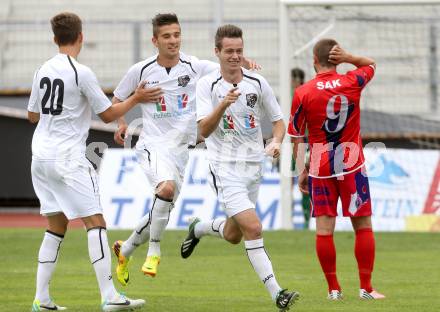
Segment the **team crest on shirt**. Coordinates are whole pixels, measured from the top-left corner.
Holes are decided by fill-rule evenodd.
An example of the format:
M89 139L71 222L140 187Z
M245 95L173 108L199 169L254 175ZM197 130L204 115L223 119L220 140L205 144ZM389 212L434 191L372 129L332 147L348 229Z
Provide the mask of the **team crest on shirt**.
M251 108L254 108L258 98L257 95L258 94L252 93L248 93L250 94L246 94L246 96L247 106Z
M182 87L186 87L190 81L190 79L189 75L186 75L178 77L178 86Z

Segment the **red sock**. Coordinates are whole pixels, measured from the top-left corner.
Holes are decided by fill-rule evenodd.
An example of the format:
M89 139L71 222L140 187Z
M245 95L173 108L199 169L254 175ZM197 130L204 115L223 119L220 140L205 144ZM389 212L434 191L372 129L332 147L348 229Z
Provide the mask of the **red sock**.
M340 286L337 279L336 270L336 251L333 239L333 235L316 235L316 251L323 271L327 280L329 292L332 290L341 290Z
M360 288L370 292L373 290L371 283L371 276L373 269L374 265L375 253L375 242L374 235L371 228L364 228L356 231L355 251L355 255L358 263L359 274L360 280Z

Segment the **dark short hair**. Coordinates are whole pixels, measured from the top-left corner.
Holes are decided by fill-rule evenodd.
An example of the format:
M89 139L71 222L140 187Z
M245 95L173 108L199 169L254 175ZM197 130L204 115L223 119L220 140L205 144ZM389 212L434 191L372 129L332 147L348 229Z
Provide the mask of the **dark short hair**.
M166 13L162 14L158 13L152 20L153 32L153 36L156 38L159 32L159 27L167 25L176 24L180 25L177 15L173 13Z
M315 45L313 49L313 54L317 57L318 61L321 66L328 67L335 66L335 65L329 62L329 53L334 46L338 44L334 39L330 39L326 38L318 41Z
M305 73L302 69L298 68L293 68L291 71L291 79L298 79L303 83L305 79Z
M60 46L72 44L78 39L78 37L82 31L82 22L78 15L68 12L64 12L56 15L50 20L51 25L55 38L56 43Z
M222 39L225 38L238 38L243 39L242 36L242 29L234 25L228 24L219 27L216 32L215 39L215 47L221 50L222 46Z

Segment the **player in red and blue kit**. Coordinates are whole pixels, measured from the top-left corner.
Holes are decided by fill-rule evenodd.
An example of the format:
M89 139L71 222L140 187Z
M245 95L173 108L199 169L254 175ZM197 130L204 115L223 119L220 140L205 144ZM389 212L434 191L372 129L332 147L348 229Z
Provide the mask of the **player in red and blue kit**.
M317 73L316 77L295 90L291 111L288 133L292 138L295 159L298 152L298 145L304 142L305 129L307 128L310 148L310 166L300 174L299 181L301 192L310 194L312 209L312 216L316 218L316 251L328 283L328 298L332 300L342 299L342 292L336 274L336 253L333 237L337 212L337 204L340 197L344 217L350 217L356 234L355 253L358 264L360 280L360 299L381 299L386 298L372 288L371 281L375 255L375 243L371 221L372 211L368 180L364 165L364 158L360 133L360 99L362 90L373 77L375 72L375 62L370 58L352 55L343 50L334 39L322 39L315 44L313 51L314 67ZM357 68L344 74L337 73L336 66L342 63L354 64Z

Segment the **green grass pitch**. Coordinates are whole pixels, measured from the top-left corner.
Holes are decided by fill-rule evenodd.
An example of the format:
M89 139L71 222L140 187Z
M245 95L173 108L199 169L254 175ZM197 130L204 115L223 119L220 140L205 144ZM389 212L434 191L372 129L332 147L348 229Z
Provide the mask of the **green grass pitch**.
M294 307L292 311L363 311L367 312L440 311L440 238L438 234L382 233L376 234L376 266L373 281L376 288L387 295L387 300L368 302L358 300L358 281L356 263L353 255L354 233L336 233L338 274L346 298L340 302L330 302L326 300L326 284L315 255L314 244L314 234L310 232L277 231L264 233L266 247L272 261L277 278L282 287L298 290L301 294L301 298ZM277 311L266 291L254 272L247 258L242 244L234 246L215 238L204 238L190 258L186 260L180 258L180 244L186 233L182 231L167 231L162 242L162 258L157 278L144 277L140 271L146 251L145 247L137 249L131 264L131 284L126 287L116 286L130 297L147 299L147 306L141 311L180 311ZM0 311L30 311L35 289L35 276L37 265L37 256L44 229L0 229L0 240L2 248L0 255L1 296ZM57 268L51 283L51 294L59 304L67 306L70 311L100 311L100 298L94 273L88 257L86 234L84 230L70 230L63 243ZM109 231L109 242L128 237L128 231Z

